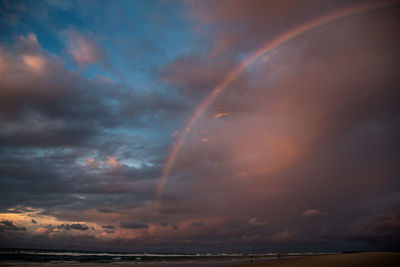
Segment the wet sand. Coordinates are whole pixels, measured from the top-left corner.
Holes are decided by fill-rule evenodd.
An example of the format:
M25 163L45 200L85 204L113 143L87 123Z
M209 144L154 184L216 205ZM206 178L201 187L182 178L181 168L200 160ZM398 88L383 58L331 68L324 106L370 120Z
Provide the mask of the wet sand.
M223 267L322 267L320 266L329 267L359 267L400 267L400 252L369 252L367 253L355 253L331 255L310 256L306 256L293 259L284 259L278 260L259 263L253 263L229 265Z

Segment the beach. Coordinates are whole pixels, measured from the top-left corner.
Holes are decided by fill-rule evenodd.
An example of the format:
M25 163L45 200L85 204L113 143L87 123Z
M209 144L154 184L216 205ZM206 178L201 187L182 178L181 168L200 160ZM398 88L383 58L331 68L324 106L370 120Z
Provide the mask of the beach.
M223 267L314 267L318 267L322 266L327 267L359 267L378 267L382 266L387 267L395 267L400 266L400 252L364 252L360 253L353 253L314 255L290 256L291 258L283 255L280 259L272 258L251 258L254 262L250 264L250 259L218 259L198 259L171 261L171 259L165 261L133 262L111 262L73 261L58 261L36 262L23 261L5 262L0 261L0 266L8 266L17 267L21 266L30 267L47 267L51 266L64 267L82 266L89 267L105 267L110 265L144 267Z
M46 267L50 266L65 267L77 266L94 267L104 267L112 265L151 267L212 267L246 263L251 261L258 262L269 260L276 260L276 254L271 253L263 254L228 254L224 253L214 254L204 254L198 253L194 254L160 253L149 253L90 251L44 250L36 249L0 249L0 266Z
M400 266L400 252L367 252L363 253L350 253L331 255L306 256L293 259L285 259L265 262L257 263L239 264L223 266L226 267L293 267L317 267L321 266L328 267L335 267L339 266L344 267L378 267L382 266L389 267L395 267Z

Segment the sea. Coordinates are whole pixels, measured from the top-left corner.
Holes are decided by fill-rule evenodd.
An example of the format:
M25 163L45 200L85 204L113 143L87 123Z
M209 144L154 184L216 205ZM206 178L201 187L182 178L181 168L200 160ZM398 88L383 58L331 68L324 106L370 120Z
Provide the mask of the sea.
M35 249L0 249L0 266L52 266L65 267L69 266L104 267L112 265L143 267L170 267L174 266L181 267L198 267L203 266L207 267L218 266L223 266L235 264L277 260L277 254L273 253L261 254L182 254L167 253L165 254L149 253L137 253L115 252L93 251L47 250ZM281 258L289 258L299 256L286 254L279 257Z

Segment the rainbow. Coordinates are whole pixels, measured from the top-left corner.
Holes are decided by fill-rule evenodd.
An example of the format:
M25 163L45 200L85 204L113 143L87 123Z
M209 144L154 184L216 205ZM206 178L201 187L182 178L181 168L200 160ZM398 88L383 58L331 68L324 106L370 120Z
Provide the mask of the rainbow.
M189 133L191 132L198 119L202 116L205 111L210 105L232 82L241 72L263 55L291 40L324 25L352 16L390 6L397 2L380 1L378 2L372 2L359 5L353 6L328 14L305 23L290 30L270 41L248 57L245 61L240 64L231 72L224 79L198 106L193 114L188 121L184 129L178 137L177 140L171 149L167 158L156 188L155 197L155 203L158 202L165 186L168 175L169 175L179 151Z

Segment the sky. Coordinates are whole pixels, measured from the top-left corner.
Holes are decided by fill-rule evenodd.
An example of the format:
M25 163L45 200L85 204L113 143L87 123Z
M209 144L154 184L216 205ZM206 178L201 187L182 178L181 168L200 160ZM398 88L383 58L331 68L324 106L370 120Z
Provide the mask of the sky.
M324 252L366 250L399 250L400 229L399 152L400 116L399 33L400 4L396 1L384 1L312 0L129 1L4 1L0 6L0 247L160 252ZM245 64L262 47L302 26L350 8L356 11L300 32Z

